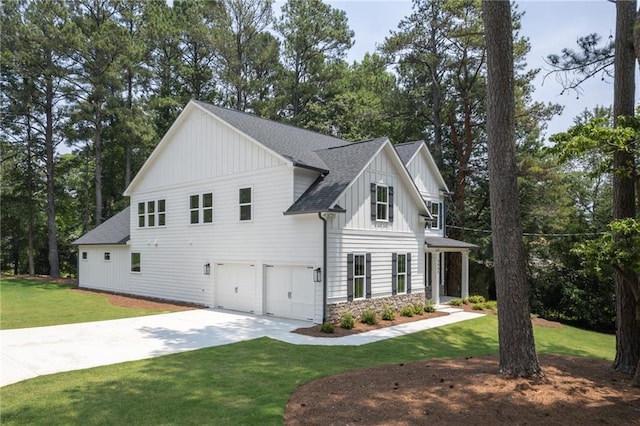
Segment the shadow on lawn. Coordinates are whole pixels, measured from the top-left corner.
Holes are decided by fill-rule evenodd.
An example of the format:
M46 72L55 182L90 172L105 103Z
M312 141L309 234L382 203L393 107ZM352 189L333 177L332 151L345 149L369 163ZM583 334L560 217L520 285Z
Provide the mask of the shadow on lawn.
M23 278L5 277L3 276L0 280L3 286L11 286L25 288L35 288L47 290L61 290L66 289L77 288L77 284L73 283L55 283L43 280L40 280Z

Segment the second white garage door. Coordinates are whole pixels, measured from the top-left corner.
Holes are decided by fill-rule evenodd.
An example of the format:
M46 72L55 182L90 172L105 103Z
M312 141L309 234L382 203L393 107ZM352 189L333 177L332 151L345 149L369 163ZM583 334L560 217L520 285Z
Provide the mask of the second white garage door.
M297 266L266 265L265 270L266 298L266 314L270 315L307 321L313 321L314 317L315 299L315 286L319 284L313 283L313 267Z
M215 285L216 290L215 295L215 306L224 309L246 312L254 312L255 284L256 277L255 270L255 265L249 264L218 263L217 266Z

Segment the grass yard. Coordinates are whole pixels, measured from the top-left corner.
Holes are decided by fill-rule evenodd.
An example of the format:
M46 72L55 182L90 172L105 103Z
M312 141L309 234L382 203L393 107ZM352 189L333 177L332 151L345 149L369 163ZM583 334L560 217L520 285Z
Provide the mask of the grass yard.
M4 425L120 425L124 424L151 425L219 424L224 425L282 425L285 403L297 386L319 377L360 368L431 358L476 356L498 353L497 319L494 315L358 347L295 346L266 338L225 346L210 348L147 360L41 377L4 387L0 390L2 402L0 423ZM538 352L566 354L604 359L613 359L615 347L614 336L584 331L566 326L560 328L535 328Z
M72 290L76 286L65 284L58 284L19 278L3 278L0 282L0 329L8 329L34 327L124 318L170 312L172 309L147 309L116 306L110 303L107 295L98 293L79 292Z

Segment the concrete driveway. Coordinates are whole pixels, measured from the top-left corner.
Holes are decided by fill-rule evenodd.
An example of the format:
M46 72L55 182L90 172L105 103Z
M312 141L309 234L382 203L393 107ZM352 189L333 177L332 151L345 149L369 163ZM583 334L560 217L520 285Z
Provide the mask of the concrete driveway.
M478 317L483 315L466 312L453 312L449 315L376 330L370 332L337 338L316 338L290 332L298 327L309 327L311 323L285 319L241 314L209 309L200 309L173 313L114 320L44 327L0 331L0 350L1 354L0 387L42 375L150 358L175 353L228 344L263 337L268 337L294 344L327 345L360 345Z

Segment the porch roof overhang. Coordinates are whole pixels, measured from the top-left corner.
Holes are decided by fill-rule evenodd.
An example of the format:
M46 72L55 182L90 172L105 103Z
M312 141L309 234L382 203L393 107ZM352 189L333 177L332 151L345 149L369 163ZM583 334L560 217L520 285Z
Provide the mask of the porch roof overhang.
M425 248L430 249L443 249L447 250L456 249L468 249L477 248L477 245L445 237L439 237L425 236Z

